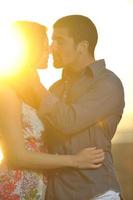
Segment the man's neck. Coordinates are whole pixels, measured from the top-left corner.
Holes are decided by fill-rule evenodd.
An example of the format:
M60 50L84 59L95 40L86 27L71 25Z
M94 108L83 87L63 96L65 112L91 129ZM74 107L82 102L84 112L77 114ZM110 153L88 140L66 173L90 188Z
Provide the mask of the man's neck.
M85 69L85 68L95 62L95 58L90 56L90 57L85 58L77 62L65 67L64 70L65 71L69 73L75 74L82 73Z

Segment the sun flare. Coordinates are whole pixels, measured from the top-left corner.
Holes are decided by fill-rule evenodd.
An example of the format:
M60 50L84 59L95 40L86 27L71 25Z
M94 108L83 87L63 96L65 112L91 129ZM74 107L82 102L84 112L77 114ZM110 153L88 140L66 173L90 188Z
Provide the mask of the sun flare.
M0 53L1 57L0 62L0 78L5 78L12 75L18 71L19 69L20 71L20 62L22 62L22 57L25 47L24 48L24 43L22 39L21 34L18 34L18 32L11 24L5 24L0 26Z
M0 148L0 165L3 159L3 155L1 147Z

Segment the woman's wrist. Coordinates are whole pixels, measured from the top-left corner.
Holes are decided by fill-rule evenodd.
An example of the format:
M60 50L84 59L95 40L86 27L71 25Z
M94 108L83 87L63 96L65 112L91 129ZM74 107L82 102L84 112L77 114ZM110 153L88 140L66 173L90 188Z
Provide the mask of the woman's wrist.
M77 167L76 156L74 155L58 155L57 153L56 158L56 162L57 164L58 162L57 167Z
M67 158L68 167L76 167L77 168L78 167L77 156L75 155L68 155Z

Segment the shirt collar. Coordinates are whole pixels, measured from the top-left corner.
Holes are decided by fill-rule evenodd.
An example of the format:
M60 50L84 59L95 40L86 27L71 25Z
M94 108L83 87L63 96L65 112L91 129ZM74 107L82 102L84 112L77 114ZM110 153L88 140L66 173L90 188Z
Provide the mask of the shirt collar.
M77 74L73 73L73 74L68 72L65 70L63 70L62 78L65 79L70 79L68 80L72 79L76 79L86 74L87 75L92 78L96 78L104 72L106 68L105 66L105 62L104 59L99 59L101 60L98 60L91 64L87 66L84 72L79 74L79 73Z
M94 78L96 78L104 72L105 72L106 67L105 62L105 60L103 59L99 59L101 60L98 60L88 66L89 71L91 71L91 75L92 74Z

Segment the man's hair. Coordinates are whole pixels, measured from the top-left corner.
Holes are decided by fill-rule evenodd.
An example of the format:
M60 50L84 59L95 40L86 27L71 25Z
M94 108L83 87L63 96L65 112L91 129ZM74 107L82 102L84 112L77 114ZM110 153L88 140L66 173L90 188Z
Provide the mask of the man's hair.
M88 41L89 45L89 47L88 49L91 54L94 55L95 46L96 46L98 38L97 30L95 25L94 24L88 17L80 15L67 15L69 16L65 16L59 19L54 23L53 28L67 28L69 32L69 34L74 40L76 44L82 41Z

